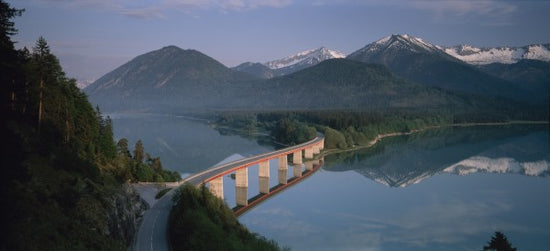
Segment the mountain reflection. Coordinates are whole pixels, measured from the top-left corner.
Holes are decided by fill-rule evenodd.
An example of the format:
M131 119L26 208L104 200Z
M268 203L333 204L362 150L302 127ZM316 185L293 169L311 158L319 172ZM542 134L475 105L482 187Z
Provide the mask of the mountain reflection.
M449 173L463 175L475 173L512 173L545 177L550 175L550 150L547 125L512 125L508 126L457 127L432 130L407 136L402 136L384 139L373 147L350 152L327 156L325 169L329 171L344 171L353 170L366 177L388 186L395 187L405 187L419 182L438 173Z
M517 173L532 176L547 176L550 174L549 169L549 162L545 160L530 162L519 162L511 158L500 158L494 159L481 156L475 156L468 159L463 160L458 163L444 169L443 172L452 173L460 175L465 175L478 172L493 173Z

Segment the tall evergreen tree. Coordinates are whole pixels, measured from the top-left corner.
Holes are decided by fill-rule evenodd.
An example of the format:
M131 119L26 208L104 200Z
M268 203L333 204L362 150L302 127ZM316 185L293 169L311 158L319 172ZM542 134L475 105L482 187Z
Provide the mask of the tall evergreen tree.
M117 144L118 152L118 154L122 155L128 158L131 158L131 156L128 146L129 148L129 144L127 139L125 138L123 138L119 140Z
M488 245L483 247L483 250L505 251L516 251L516 248L511 246L513 245L508 241L506 236L502 233L496 230L495 234L488 243Z
M24 10L12 8L2 0L0 0L0 76L2 107L4 112L13 111L17 108L16 101L23 98L18 96L23 92L21 87L23 82L21 79L22 75L22 70L20 58L17 51L14 48L14 42L9 37L16 34L17 30L12 19L22 14Z
M141 140L138 140L135 145L134 152L134 160L135 160L137 165L138 165L142 163L145 156L143 144Z

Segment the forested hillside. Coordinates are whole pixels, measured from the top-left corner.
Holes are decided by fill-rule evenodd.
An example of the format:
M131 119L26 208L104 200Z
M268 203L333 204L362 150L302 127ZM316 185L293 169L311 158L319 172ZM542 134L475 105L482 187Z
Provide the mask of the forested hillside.
M76 87L75 80L66 77L56 56L52 54L45 39L40 37L32 49L15 50L10 36L17 32L12 21L24 11L11 8L6 2L0 1L0 69L2 112L3 116L2 131L2 156L1 195L0 200L3 233L1 237L0 250L125 250L132 241L140 214L147 207L129 186L123 185L128 181L139 180L138 168L148 168L154 173L164 174L159 160L151 158L151 163L132 157L114 143L111 120L101 115L99 108L94 109L88 101L87 96Z

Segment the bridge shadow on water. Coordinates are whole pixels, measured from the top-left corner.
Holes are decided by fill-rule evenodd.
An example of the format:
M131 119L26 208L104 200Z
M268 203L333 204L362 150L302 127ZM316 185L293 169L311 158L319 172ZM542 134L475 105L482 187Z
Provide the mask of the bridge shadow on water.
M270 188L268 193L260 193L253 197L248 199L248 206L237 206L232 209L237 217L245 213L249 210L257 206L263 202L267 200L273 196L285 190L302 181L310 176L322 167L324 162L323 160L314 160L305 162L304 165L306 166L305 170L300 173L294 173L293 177L286 179L282 181L280 180L278 184ZM266 180L265 186L269 184ZM312 168L308 168L309 165ZM285 172L288 170L284 170Z

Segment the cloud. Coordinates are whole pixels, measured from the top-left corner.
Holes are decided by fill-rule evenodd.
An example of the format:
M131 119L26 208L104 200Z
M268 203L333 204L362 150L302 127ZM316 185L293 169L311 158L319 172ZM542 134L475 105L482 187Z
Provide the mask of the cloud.
M507 15L516 11L517 10L517 6L509 2L490 0L453 0L441 1L433 0L435 1L423 0L413 0L406 3L413 8L430 11L439 16L451 15L460 16L470 15L489 16L498 16Z
M480 19L486 24L495 25L510 24L507 18L518 10L518 2L495 0L316 0L311 2L311 5L316 6L341 5L355 5L360 6L383 7L409 9L412 11L425 11L429 13L438 20L450 19L468 21L473 17L476 22Z
M216 10L224 12L239 11L246 11L261 8L282 8L291 4L293 0L157 0L159 1L151 0L138 1L128 0L34 0L38 2L60 5L64 7L75 8L85 8L118 13L126 16L145 19L152 19L163 18L166 12L175 10L188 14L195 10Z

